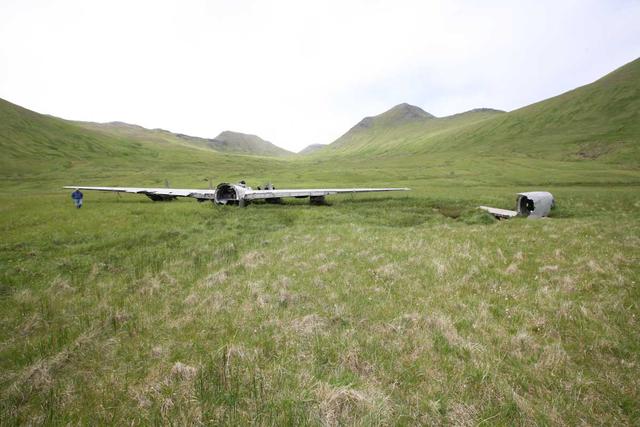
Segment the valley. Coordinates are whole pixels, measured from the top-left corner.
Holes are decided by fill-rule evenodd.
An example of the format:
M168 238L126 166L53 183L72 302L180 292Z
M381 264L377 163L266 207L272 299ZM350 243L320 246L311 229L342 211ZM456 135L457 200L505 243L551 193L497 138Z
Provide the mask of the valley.
M284 425L495 424L633 424L639 421L640 307L640 59L587 86L511 112L483 109L440 118L405 103L358 123L335 142L298 156L256 140L234 151L166 131L71 122L30 111L0 100L0 229L0 419L9 424L270 424ZM300 199L277 205L254 203L243 209L185 200L156 204L143 196L85 193L85 207L76 211L63 185L163 186L166 179L177 188L206 188L216 182L272 183L281 188L373 186L411 187L408 193L328 197L329 206L312 206ZM558 205L549 219L499 221L475 208L481 204L512 209L517 191L542 190L553 192Z

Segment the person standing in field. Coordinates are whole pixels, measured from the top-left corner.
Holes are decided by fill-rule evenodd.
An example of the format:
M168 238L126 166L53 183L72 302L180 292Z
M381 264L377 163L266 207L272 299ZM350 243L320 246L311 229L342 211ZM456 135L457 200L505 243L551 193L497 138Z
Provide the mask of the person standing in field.
M83 193L78 189L76 189L71 195L72 198L75 204L76 208L80 208L82 207L83 199Z

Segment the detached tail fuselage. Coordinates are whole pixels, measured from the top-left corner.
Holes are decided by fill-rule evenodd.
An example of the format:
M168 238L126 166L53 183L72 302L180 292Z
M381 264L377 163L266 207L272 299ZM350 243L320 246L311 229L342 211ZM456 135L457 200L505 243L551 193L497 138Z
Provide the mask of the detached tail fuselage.
M480 206L479 208L486 211L499 219L506 219L515 217L540 218L548 216L552 208L555 208L555 199L551 193L543 191L528 192L518 193L516 203L516 211L484 206Z

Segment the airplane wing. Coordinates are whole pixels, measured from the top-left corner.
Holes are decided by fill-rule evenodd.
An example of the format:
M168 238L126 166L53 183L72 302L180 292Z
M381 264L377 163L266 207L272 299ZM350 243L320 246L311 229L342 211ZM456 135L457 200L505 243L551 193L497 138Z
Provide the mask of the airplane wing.
M484 206L479 206L479 209L481 209L489 213L497 218L512 218L518 215L518 212L504 209L490 207Z
M301 198L310 197L312 203L324 202L324 196L333 194L399 191L407 191L409 188L349 188L327 189L279 189L255 190L244 185L221 183L214 189L205 190L201 189L144 188L134 187L103 187L81 186L65 186L66 189L74 189L122 193L143 194L155 201L171 200L180 197L191 197L200 201L211 200L218 204L239 204L243 207L245 202L255 200L271 200L292 197Z
M154 199L155 196L159 199L169 199L179 197L192 197L200 199L214 199L214 190L186 189L158 188L117 187L102 187L80 186L65 186L66 189L75 189L95 191L101 191L123 193L142 194Z
M247 190L243 197L248 200L268 199L277 198L296 197L300 198L307 197L322 197L327 195L349 193L383 192L394 191L408 191L410 188L341 188L337 189L303 189L259 190Z

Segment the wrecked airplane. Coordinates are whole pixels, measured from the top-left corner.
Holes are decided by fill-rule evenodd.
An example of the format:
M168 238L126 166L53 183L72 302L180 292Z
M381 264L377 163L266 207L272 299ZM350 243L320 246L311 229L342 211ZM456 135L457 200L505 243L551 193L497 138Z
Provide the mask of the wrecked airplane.
M187 197L194 198L200 202L209 201L221 205L235 205L243 207L252 201L262 200L268 203L279 203L282 198L309 198L311 204L325 204L325 196L334 194L400 191L408 191L410 188L360 188L308 189L275 189L271 184L267 184L264 189L253 189L242 181L236 184L228 183L221 183L214 189L183 189L159 188L111 187L67 186L63 188L96 191L105 191L109 192L141 194L145 195L154 201L166 201L173 200L179 197Z
M503 209L484 206L480 206L479 208L486 211L492 215L499 219L505 219L512 218L517 216L531 218L540 218L548 216L552 208L555 208L555 201L552 193L541 191L525 192L517 194L516 207L515 211Z

